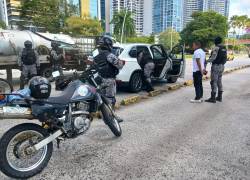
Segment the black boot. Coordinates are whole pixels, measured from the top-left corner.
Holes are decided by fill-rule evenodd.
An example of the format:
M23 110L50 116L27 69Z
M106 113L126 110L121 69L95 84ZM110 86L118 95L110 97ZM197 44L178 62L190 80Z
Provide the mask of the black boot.
M213 93L212 91L211 96L209 99L205 100L205 102L214 103L216 103L216 99L215 96L216 98L216 93Z
M216 97L216 101L222 102L222 97L223 91L219 91L218 94L217 99Z

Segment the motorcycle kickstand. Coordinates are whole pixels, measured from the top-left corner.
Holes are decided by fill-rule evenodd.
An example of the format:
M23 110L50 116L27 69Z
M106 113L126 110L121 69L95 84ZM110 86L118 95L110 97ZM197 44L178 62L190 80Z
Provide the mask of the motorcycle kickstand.
M64 138L60 137L59 137L55 140L57 140L57 148L60 149L60 145L61 141L64 141Z

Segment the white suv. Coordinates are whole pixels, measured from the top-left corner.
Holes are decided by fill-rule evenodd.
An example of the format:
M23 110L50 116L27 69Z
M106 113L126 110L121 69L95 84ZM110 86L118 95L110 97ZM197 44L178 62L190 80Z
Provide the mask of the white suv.
M124 61L124 66L117 77L117 81L118 85L127 85L131 92L139 92L142 88L142 71L137 61L137 56L138 52L144 51L148 51L150 53L155 64L155 69L152 75L153 80L159 80L166 79L172 83L176 82L179 77L184 77L185 71L185 60L184 51L182 46L177 46L173 48L172 52L166 53L162 45L138 44L115 44L113 48L112 53L119 57L120 60Z

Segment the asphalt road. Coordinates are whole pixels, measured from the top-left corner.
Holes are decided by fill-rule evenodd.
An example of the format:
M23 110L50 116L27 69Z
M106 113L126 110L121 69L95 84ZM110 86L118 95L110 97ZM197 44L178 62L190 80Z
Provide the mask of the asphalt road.
M250 103L250 68L239 71L224 76L224 80L225 90L223 103L211 104L206 103L198 104L190 104L188 100L194 96L194 89L190 87L183 88L145 101L145 102L124 108L117 113L126 120L122 125L123 133L122 137L116 139L102 121L94 121L90 130L87 134L76 139L63 142L60 149L55 149L53 156L47 168L41 174L31 179L57 180L55 179L67 180L100 179L104 180L139 179L143 180L150 179L175 179L179 180L192 179L234 179L250 179L250 113L249 109ZM1 122L0 131L0 136L4 131L18 122L5 120ZM205 97L209 96L210 90L209 82L204 83ZM0 180L6 180L9 179L0 173Z
M250 60L247 55L243 55L245 56L238 57L233 61L228 62L227 61L226 68L231 68L240 66L244 65L248 65L250 64ZM187 59L186 64L185 78L182 78L178 79L177 83L180 82L182 82L186 80L192 79L192 61ZM119 102L123 99L127 97L137 95L134 93L130 93L127 88L120 88L118 91L117 97L117 101ZM154 82L154 85L156 89L161 87L162 86L166 85L167 82L165 81L157 81L159 82ZM13 77L15 80L13 81L17 82L19 77L20 77L20 71L18 70L13 70ZM0 70L0 78L6 78L6 74L4 70ZM74 71L68 71L65 73L70 74ZM148 94L145 92L140 92L140 94ZM208 65L207 69L210 70L210 65ZM18 89L19 87L20 86L15 86L15 89ZM58 93L53 91L52 94L56 94Z
M234 61L230 61L226 63L225 68L228 69L241 66L244 65L250 65L250 59L249 59L247 55L236 58ZM177 83L192 79L193 79L192 74L192 62L191 60L187 60L186 62L186 66L185 77L183 78L179 78L177 82ZM120 101L125 98L129 96L132 96L137 94L130 93L126 90L128 89L119 89L118 93L117 100ZM154 85L156 89L161 87L162 86L166 85L168 83L165 81L160 81L158 82L154 82ZM211 65L209 63L207 66L207 70L209 71L210 74ZM142 92L139 93L142 94L146 94L148 93ZM209 77L209 74L208 75Z

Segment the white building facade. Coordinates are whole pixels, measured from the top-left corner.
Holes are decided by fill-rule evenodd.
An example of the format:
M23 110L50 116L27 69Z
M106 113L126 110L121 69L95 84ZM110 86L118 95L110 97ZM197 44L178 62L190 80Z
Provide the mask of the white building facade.
M135 25L135 30L138 35L143 34L144 20L144 2L148 1L152 1L150 0L113 0L112 3L112 16L116 13L114 12L118 12L122 10L126 10L133 13L133 17Z

